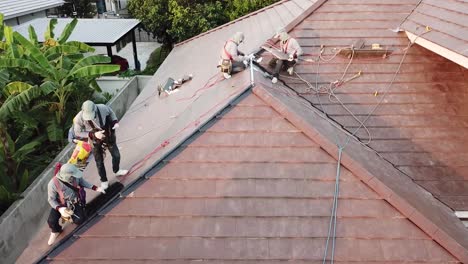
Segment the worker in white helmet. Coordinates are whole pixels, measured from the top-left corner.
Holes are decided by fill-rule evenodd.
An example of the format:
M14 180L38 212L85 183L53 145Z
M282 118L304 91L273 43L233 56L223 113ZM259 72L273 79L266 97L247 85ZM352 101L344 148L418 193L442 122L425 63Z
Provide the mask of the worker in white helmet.
M274 38L279 38L280 42L280 50L284 53L288 55L288 60L280 60L275 58L270 62L270 66L272 66L275 68L273 74L272 82L276 83L278 79L280 71L285 68L290 76L294 73L294 67L297 62L299 57L303 54L303 51L299 44L297 40L289 35L284 28L280 28Z
M238 50L238 46L244 41L244 34L241 32L237 32L227 41L225 43L221 51L221 59L220 63L221 71L226 79L230 78L232 73L236 73L241 71L246 68L244 61L248 59L248 56Z
M56 174L50 181L48 185L48 202L52 208L47 221L49 226L51 229L51 234L47 244L52 245L62 230L62 228L59 223L60 218L69 220L78 225L82 224L86 218L85 210L84 208L86 204L85 197L85 192L83 188L91 189L98 192L105 193L103 189L92 184L83 179L83 174L75 165L67 163L56 169Z
M112 163L113 171L116 176L122 176L128 174L127 170L120 169L120 153L117 145L115 131L119 126L118 120L115 114L109 106L102 104L95 104L94 102L87 100L82 105L82 110L74 117L73 122L74 133L77 137L82 138L90 139L93 145L93 153L101 183L101 188L105 190L108 188L108 180L104 163L105 150L108 149L112 157Z

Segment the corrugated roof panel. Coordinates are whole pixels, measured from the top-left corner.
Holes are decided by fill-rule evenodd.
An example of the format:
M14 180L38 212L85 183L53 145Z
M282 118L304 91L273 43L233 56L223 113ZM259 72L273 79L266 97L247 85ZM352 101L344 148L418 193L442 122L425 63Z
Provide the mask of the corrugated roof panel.
M0 0L0 13L4 14L4 18L5 20L32 13L63 5L65 1L61 0Z
M72 40L84 42L89 44L110 43L114 43L123 36L140 23L138 19L78 19L78 23L69 39ZM28 28L31 24L35 29L38 36L38 40L43 43L44 39L44 34L50 19L48 18L39 18L14 27L14 30L18 32L24 36L28 36ZM55 34L59 36L67 24L73 20L71 19L57 19L58 22L55 28Z
M451 51L466 57L468 56L468 1L448 0L443 1L429 0L423 0L421 3L407 19L402 25L403 29L417 36L420 35L422 39L426 39L435 44L443 47ZM434 32L425 32L426 26L431 28Z

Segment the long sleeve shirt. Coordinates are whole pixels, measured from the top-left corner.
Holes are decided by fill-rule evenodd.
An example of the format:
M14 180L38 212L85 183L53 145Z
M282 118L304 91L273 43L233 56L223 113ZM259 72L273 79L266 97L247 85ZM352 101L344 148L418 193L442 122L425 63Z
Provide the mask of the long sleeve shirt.
M76 191L75 191L59 180L57 181L62 191L64 196L65 204L61 204L60 199L59 191L56 186L54 182L55 177L50 180L48 187L48 201L51 207L55 209L59 207L66 206L67 201L72 202L76 201L78 199ZM90 189L94 189L97 187L82 178L78 178L80 179L75 179L77 184L77 189L80 186Z
M303 53L303 51L296 39L295 39L291 37L287 40L285 42L281 41L280 44L281 51L282 51L287 54L291 57L296 58L302 55Z
M73 127L75 136L81 138L88 138L90 133L93 129L89 122L85 121L82 116L82 110L73 118ZM103 124L102 125L96 112L96 117L92 121L96 124L101 128L105 127L106 118L109 114L111 119L115 124L118 120L113 110L110 107L103 104L97 104L96 106L100 113ZM106 125L112 125L111 123Z
M230 40L226 42L221 51L221 57L222 59L236 61L241 62L246 58L242 55L241 55L238 49L238 44L231 40Z

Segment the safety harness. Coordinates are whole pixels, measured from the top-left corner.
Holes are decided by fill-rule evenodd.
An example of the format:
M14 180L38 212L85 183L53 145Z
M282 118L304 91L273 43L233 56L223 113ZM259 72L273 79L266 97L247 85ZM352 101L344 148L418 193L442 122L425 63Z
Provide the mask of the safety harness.
M65 205L68 207L66 203L62 186L60 183L61 182L71 189L75 192L76 192L78 199L78 203L83 204L85 204L85 193L84 189L80 186L78 185L76 181L73 181L73 185L71 185L62 181L61 181L56 177L53 178L53 179L55 187L56 187L59 198L61 205Z
M220 64L221 72L224 73L231 74L232 68L232 63L233 57L226 49L226 44L227 46L228 42L231 42L236 43L232 40L230 40L226 42L223 48L225 55L227 55L228 59L222 59L221 66Z

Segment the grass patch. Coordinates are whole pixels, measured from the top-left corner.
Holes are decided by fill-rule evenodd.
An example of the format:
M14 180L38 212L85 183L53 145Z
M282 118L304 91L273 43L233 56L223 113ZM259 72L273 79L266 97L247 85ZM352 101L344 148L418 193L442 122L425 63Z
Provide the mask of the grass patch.
M171 47L161 46L152 52L147 62L147 66L146 67L140 74L145 75L153 75L164 61L170 52L171 51Z

